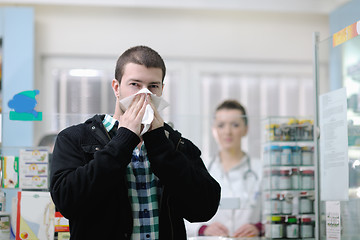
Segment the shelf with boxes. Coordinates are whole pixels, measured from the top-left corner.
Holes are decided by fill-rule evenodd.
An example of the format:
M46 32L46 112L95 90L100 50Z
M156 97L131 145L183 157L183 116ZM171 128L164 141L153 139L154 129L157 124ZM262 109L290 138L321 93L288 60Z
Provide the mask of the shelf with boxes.
M315 187L314 172L315 174L314 159L313 127L311 119L300 120L296 118L273 117L263 120L263 127L264 132L262 141L263 179L263 216L265 227L265 239L309 239L314 238L315 218Z
M1 153L1 173L0 182L1 180L0 202L1 208L0 213L1 219L0 224L5 225L9 228L0 229L0 235L7 239L25 239L26 235L28 239L38 239L37 236L46 236L41 234L48 234L52 235L49 239L53 239L53 229L55 208L48 191L48 180L49 172L50 150L48 146L30 147L17 146L7 147L2 146L0 149ZM5 216L12 220L8 223L4 222Z

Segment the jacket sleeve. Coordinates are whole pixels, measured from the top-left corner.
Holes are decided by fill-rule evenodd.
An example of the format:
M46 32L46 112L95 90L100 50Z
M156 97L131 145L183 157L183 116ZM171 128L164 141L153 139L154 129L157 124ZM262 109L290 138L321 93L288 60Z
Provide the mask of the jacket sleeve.
M102 145L86 144L90 140L84 140L84 134L80 127L71 127L59 133L55 144L51 166L50 183L50 190L53 201L60 212L66 217L70 219L82 211L88 211L90 206L94 206L105 199L109 199L114 192L112 190L127 186L119 186L119 182L123 183L126 170L126 166L130 163L132 151L140 140L135 134L124 128L119 129L116 136L103 147Z
M143 135L143 137L151 167L154 173L160 180L169 194L172 202L176 205L177 212L182 214L184 218L190 222L199 222L208 221L217 211L220 199L220 186L216 180L209 174L201 158L201 151L190 141L180 137L177 142L172 142L165 134L164 128L158 128Z

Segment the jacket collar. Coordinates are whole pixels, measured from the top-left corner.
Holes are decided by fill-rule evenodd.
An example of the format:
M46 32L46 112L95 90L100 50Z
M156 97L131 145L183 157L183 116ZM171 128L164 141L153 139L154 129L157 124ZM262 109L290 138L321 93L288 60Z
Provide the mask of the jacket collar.
M102 122L103 118L104 120L105 115L96 115L86 121L85 123L86 127L91 134L100 142L104 145L108 143L111 139Z
M101 115L95 115L91 118L87 120L86 121L85 123L86 127L91 133L94 137L104 145L108 143L111 139L102 122L103 118L104 119L105 115ZM166 136L175 144L178 144L181 139L181 134L177 131L176 131L171 127L168 124L164 123L164 128Z

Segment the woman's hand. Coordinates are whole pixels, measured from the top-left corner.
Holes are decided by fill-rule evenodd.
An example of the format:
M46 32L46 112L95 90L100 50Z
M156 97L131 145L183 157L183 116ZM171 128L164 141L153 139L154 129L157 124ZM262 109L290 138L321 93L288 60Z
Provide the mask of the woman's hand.
M218 222L215 222L209 225L208 225L204 231L204 235L207 236L229 236L229 230L222 224Z
M251 224L246 224L244 225L243 225L234 232L234 236L232 237L254 237L259 236L259 231L257 227L255 225Z

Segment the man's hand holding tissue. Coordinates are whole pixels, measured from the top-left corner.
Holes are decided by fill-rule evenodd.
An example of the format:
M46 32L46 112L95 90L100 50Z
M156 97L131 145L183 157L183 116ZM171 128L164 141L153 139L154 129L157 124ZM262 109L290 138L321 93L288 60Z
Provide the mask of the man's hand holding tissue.
M164 122L159 113L163 109L169 105L165 100L158 96L154 94L146 88L143 88L135 94L122 99L119 101L120 105L120 109L123 113L125 115L126 121L125 125L123 124L120 115L120 123L119 127L123 126L124 127L128 128L134 132L139 136L143 135L146 132L164 126ZM146 98L143 99L138 97L142 95ZM133 108L128 114L128 110L130 107ZM140 124L138 121L141 116L142 118ZM140 134L138 134L138 129L141 128ZM131 128L127 126L133 126Z
M150 95L147 96L148 101L154 112L154 118L149 129L149 131L159 128L164 126L164 121L160 115L152 100Z
M127 128L132 131L139 136L141 132L143 127L141 123L143 116L144 116L147 104L147 98L148 98L147 94L137 94L128 108L119 119L119 127L123 127Z
M151 95L142 93L143 94L137 94L134 98L128 109L124 113L120 118L120 122L119 127L123 127L127 128L132 131L139 136L140 136L144 126L142 123L142 121L148 104L154 112L154 117L151 123L149 130L150 131L164 126L164 122L159 113L157 109L151 99Z

